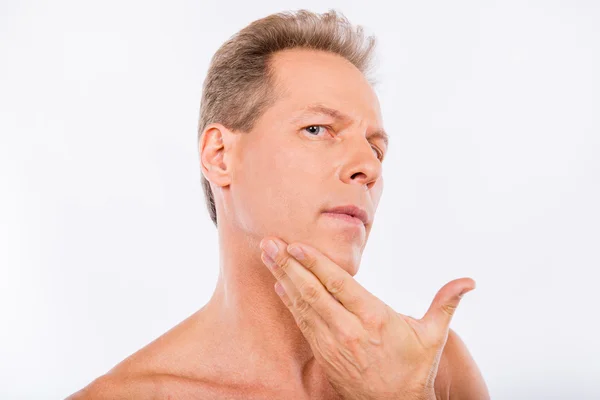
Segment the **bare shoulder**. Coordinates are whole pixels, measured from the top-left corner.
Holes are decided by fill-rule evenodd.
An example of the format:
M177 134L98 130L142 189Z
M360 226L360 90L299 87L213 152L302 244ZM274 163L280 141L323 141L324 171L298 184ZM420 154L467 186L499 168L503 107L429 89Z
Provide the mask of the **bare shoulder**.
M105 374L99 377L77 392L73 394L65 400L140 399L157 399L156 394L160 388L159 385L160 381L154 372L152 362L152 358L147 355L147 347L138 351L118 364Z
M463 341L456 332L450 329L447 342L443 351L438 370L438 374L435 383L435 391L438 399L483 400L490 399L488 388L478 367Z
M157 373L150 375L133 377L110 374L100 377L83 389L69 396L65 400L147 400L170 400L184 398L220 399L237 400L262 400L266 398L289 398L289 396L277 396L261 387L243 386L228 386L208 380L201 380L168 374Z
M150 376L122 376L115 374L106 374L96 379L82 389L66 398L65 400L84 400L133 399L159 399L156 396L159 392L156 379Z
M171 400L177 398L192 398L216 396L221 394L216 387L207 383L167 374L157 374L141 376L125 376L114 374L107 374L97 379L81 390L70 396L64 400L141 400Z
M96 379L84 388L73 394L65 400L139 399L173 399L175 395L180 397L188 394L188 398L199 394L212 391L212 385L203 377L203 370L196 365L187 365L179 355L192 353L203 354L202 348L197 345L199 337L204 337L203 332L199 332L191 316L148 344L127 357L116 365L104 375Z

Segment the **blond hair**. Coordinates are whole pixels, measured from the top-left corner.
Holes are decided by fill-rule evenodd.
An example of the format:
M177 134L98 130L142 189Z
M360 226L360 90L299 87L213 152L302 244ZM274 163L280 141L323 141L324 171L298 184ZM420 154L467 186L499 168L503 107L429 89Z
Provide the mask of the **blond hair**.
M354 27L342 13L332 9L320 15L307 10L290 11L273 14L253 22L231 37L219 48L212 58L203 86L198 127L198 144L205 128L211 123L219 123L233 131L250 132L256 121L268 107L274 103L277 97L274 85L273 72L270 61L273 54L286 49L301 48L330 52L342 56L358 68L373 86L375 82L368 75L372 67L371 62L376 40L373 36L364 37L364 27L358 26ZM211 219L217 228L217 220L216 207L213 194L208 181L202 173L202 185L207 206Z

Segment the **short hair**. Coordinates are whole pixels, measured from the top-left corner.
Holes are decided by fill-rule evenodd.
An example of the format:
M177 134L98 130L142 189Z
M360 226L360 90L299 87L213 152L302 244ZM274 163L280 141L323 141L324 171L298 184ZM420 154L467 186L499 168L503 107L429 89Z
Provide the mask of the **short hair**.
M211 60L202 91L198 129L198 145L205 127L212 123L219 123L233 131L250 132L257 120L277 99L272 65L270 61L275 53L283 50L299 48L325 51L342 56L360 70L371 85L375 85L376 81L369 76L376 40L374 36L365 37L363 26L353 26L342 13L332 9L322 15L304 9L276 13L253 22L229 38L216 52ZM215 201L209 182L202 173L202 186L210 217L217 228L217 217Z

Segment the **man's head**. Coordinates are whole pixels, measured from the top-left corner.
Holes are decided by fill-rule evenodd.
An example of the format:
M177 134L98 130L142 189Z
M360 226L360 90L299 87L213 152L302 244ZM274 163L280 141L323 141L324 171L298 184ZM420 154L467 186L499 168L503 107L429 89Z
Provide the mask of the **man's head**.
M383 188L381 157L387 152L387 143L381 136L383 129L378 99L367 76L375 42L374 37L364 38L361 27L354 28L346 19L333 11L320 15L303 10L295 13L275 14L254 22L227 41L214 55L203 89L199 127L199 148L203 173L202 182L211 219L217 227L217 209L220 224L224 222L259 240L268 235L275 235L286 241L300 241L321 249L339 249L339 253L326 254L355 274ZM354 203L368 212L369 223L358 227L322 214L327 208Z

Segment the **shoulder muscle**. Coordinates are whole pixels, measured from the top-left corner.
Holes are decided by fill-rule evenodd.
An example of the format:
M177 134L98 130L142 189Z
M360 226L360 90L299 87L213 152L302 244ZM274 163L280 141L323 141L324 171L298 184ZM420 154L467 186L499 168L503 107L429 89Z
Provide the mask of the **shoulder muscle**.
M488 390L482 375L473 358L461 338L450 328L447 342L444 349L438 370L438 379L436 379L435 389L437 398L455 400L484 400L491 399Z
M115 400L126 399L153 399L157 389L155 381L148 377L129 377L113 376L109 374L98 378L84 388L68 397L64 400L107 400L111 399Z

